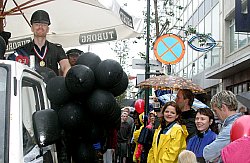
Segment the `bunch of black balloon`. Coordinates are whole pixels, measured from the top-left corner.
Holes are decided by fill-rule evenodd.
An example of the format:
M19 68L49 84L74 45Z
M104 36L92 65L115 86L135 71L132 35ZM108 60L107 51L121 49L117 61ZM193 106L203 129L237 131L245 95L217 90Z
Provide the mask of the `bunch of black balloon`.
M121 107L114 98L124 93L128 85L128 76L123 70L122 66L115 60L109 59L102 61L98 55L88 52L89 53L84 53L77 59L77 65L70 68L65 77L55 77L49 80L46 88L48 97L52 103L56 104L59 122L63 130L67 134L66 138L70 145L69 149L74 149L71 154L74 161L77 162L87 162L94 158L92 151L94 150L92 145L98 143L105 144L109 137L106 131L114 130L118 130L121 122ZM101 150L105 153L105 148Z

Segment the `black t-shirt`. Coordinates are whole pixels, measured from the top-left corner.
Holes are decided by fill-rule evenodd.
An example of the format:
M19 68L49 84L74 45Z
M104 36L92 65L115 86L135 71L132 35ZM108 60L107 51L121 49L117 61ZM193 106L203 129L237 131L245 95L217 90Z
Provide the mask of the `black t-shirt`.
M16 57L19 56L19 55L28 57L28 59L30 59L30 55L34 55L35 57L35 67L36 69L43 66L52 69L58 76L59 72L58 67L59 62L63 59L67 59L65 52L60 44L55 44L48 41L47 40L45 44L47 47L47 49L43 59L40 58L36 53L34 49L35 45L34 42L31 42L24 45L16 49L14 54L12 54L7 58L11 60L16 60ZM42 60L43 64L40 63Z
M189 134L187 138L188 141L191 137L195 135L197 131L195 123L196 111L192 109L190 109L190 110L182 112L181 117L184 124L185 126L186 124L187 130Z

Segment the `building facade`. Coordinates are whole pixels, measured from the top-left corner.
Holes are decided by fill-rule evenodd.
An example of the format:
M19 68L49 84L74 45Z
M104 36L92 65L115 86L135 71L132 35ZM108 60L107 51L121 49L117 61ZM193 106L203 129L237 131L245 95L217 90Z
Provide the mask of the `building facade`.
M213 69L207 73L206 73L205 77L209 79L222 79L222 89L230 90L236 94L243 92L248 92L250 85L250 49L250 34L246 32L236 32L235 20L238 18L235 15L236 7L235 0L224 0L221 2L224 7L223 10L223 29L224 33L223 40L223 48L224 54L222 57L222 62L219 66L213 67ZM241 1L242 12L247 12L247 8L248 8L247 4L250 5L250 0L238 0Z
M249 91L250 83L250 35L245 32L235 32L235 0L175 0L173 6L183 6L183 10L174 9L176 17L171 20L171 26L179 27L185 30L180 30L179 28L173 28L171 32L182 36L184 31L190 26L195 28L197 33L210 35L216 42L216 46L211 50L204 52L200 52L193 49L188 45L187 40L185 40L186 50L184 58L177 64L172 66L172 74L184 77L190 79L195 83L200 85L206 90L208 99L207 101L216 93L221 90L230 90L236 94ZM243 12L247 12L247 5L249 0L239 0L242 4L242 8ZM189 39L187 35L184 39L185 39Z
M184 77L185 78L190 79L195 83L199 85L205 89L207 93L207 101L209 101L211 96L216 93L220 89L221 85L221 79L206 79L205 74L213 68L221 64L221 56L223 53L223 28L222 3L218 0L180 0L172 2L176 3L172 6L183 6L182 11L175 7L171 7L175 10L175 16L171 20L171 25L177 28L172 28L171 33L177 34L183 37L186 49L185 55L181 61L177 64L172 66L172 74ZM195 29L197 34L208 34L216 41L217 45L216 47L210 50L205 52L197 51L193 49L188 45L188 41L191 37L184 34L190 26Z

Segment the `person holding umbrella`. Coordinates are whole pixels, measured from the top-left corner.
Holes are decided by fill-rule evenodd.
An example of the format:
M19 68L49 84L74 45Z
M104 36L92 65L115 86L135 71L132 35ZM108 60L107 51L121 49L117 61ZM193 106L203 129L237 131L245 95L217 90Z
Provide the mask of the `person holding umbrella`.
M175 100L177 104L181 110L182 113L181 114L184 125L186 125L188 132L188 134L187 141L197 133L196 125L195 124L195 120L196 114L195 110L190 107L193 105L194 99L194 95L191 90L187 89L180 89L178 92Z

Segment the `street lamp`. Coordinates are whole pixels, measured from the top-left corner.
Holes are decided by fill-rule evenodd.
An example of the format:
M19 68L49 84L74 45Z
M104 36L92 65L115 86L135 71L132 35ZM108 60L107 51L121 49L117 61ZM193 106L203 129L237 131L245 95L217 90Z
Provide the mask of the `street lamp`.
M150 0L147 0L147 31L146 29L147 33L147 36L146 41L147 39L146 48L146 56L145 73L145 80L149 78L150 76L150 72L149 55L149 51L150 45L149 47L150 40L149 35L150 37ZM144 115L147 115L148 114L149 106L149 88L145 88L145 104ZM147 121L144 121L144 126L148 125L147 124Z

